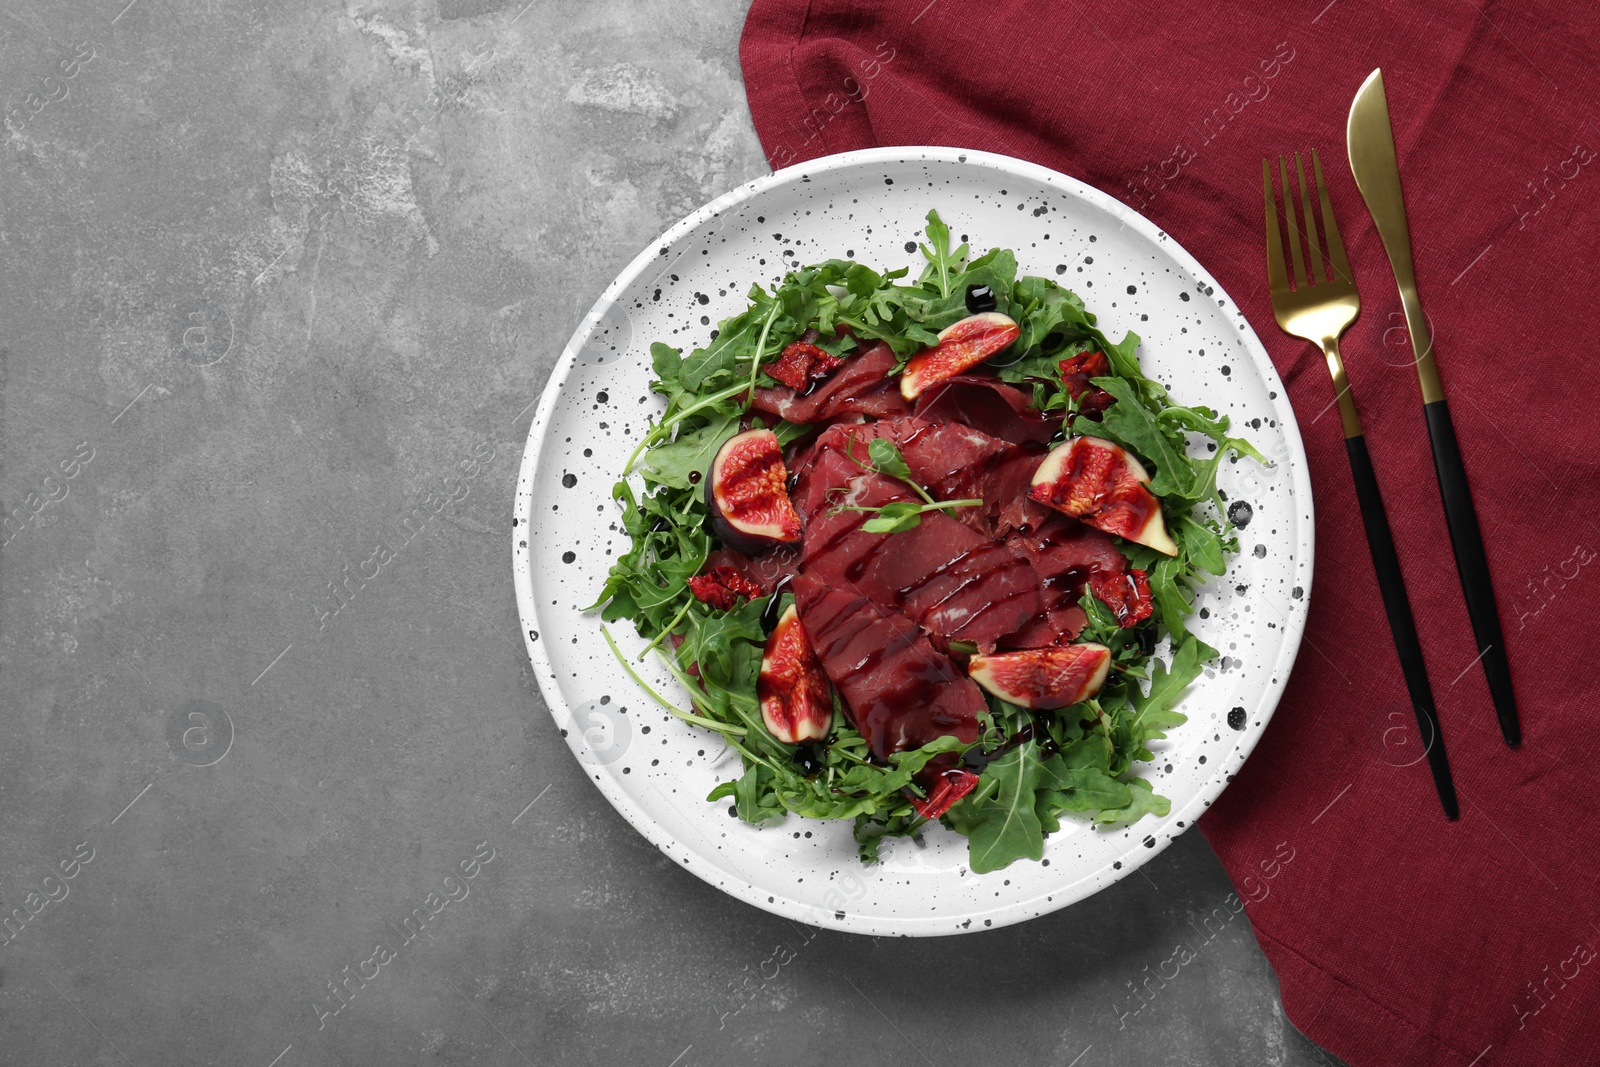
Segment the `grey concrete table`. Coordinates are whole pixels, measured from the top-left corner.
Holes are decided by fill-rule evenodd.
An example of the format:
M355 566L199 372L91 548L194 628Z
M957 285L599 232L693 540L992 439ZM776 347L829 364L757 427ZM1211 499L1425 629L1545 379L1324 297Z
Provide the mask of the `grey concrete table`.
M798 927L722 896L647 846L587 781L546 714L519 640L510 569L511 493L533 402L577 318L633 253L691 208L766 169L744 102L735 48L744 10L738 0L666 3L461 0L327 4L274 0L17 0L0 15L6 134L0 157L0 503L0 674L6 723L0 758L0 1064L746 1064L1328 1064L1283 1018L1273 978L1242 917L1200 932L1231 889L1205 842L1192 833L1126 882L1064 912L1017 927L952 940L876 940ZM1134 991L1182 941L1198 956L1176 978Z

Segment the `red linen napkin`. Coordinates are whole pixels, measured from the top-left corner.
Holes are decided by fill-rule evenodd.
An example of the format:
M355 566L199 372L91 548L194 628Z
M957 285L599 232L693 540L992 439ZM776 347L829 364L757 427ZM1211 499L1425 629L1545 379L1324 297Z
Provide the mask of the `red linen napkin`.
M1309 1037L1356 1066L1600 1063L1600 776L1592 764L1600 731L1600 473L1600 360L1595 351L1600 182L1600 15L1593 6L1538 2L1516 9L1464 0L1404 4L1316 0L1288 5L1050 2L755 0L740 50L755 124L774 166L870 145L943 144L1019 155L1086 181L1138 208L1200 258L1243 307L1282 373L1302 426L1316 493L1317 563L1308 630L1284 700L1254 756L1200 824L1244 897L1258 939L1280 976L1287 1015ZM1275 327L1265 286L1260 161L1265 153L1319 148L1365 305L1344 343L1418 621L1463 809L1459 823L1445 822L1424 762L1363 535L1337 417L1320 417L1333 393L1319 353ZM1414 241L1417 276L1488 547L1522 717L1525 745L1512 752L1500 740L1453 563L1392 273L1345 161L1344 124L1353 92L1378 65L1384 67Z

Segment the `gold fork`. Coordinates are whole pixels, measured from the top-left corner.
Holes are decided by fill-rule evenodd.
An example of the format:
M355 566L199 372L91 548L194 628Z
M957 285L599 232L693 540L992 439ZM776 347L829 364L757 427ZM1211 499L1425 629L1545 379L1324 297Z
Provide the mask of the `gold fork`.
M1285 207L1280 214L1274 192L1270 160L1263 159L1263 171L1269 287L1276 320L1286 332L1320 346L1332 377L1363 523L1392 635L1438 794L1448 819L1458 818L1457 799L1422 653L1386 513L1338 345L1339 338L1359 313L1359 299L1316 151L1311 154L1329 263L1324 263L1302 158L1297 152L1295 159L1304 226L1302 231L1295 216L1290 176L1284 157L1277 159ZM1280 235L1280 216L1285 221L1295 284L1291 287ZM1302 256L1300 236L1303 232L1310 261Z
M1263 159L1263 177L1267 217L1267 263L1272 304L1278 323L1287 332L1318 345L1323 349L1334 386L1346 438L1363 434L1338 347L1338 339L1359 314L1359 298L1334 215L1316 151L1311 152L1332 271L1317 277L1318 266L1323 266L1301 155L1295 154L1311 267L1309 281L1302 255L1288 171L1283 156L1278 160L1288 222L1287 230L1296 286L1291 290L1281 243L1269 160Z

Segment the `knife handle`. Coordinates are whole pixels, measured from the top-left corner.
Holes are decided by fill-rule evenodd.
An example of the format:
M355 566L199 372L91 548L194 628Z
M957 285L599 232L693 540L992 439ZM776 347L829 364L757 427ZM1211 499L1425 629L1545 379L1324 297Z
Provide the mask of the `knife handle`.
M1505 742L1514 747L1521 743L1520 726L1500 622L1483 541L1459 447L1445 399L1423 404L1441 495L1455 559L1481 661Z
M1458 818L1458 804L1432 692L1382 497L1363 434L1355 434L1345 439L1361 513L1384 607L1435 785L1448 820Z

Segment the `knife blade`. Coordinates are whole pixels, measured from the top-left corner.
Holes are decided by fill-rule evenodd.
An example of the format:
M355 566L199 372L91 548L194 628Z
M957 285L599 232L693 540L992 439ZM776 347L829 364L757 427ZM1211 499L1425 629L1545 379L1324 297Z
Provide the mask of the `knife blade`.
M1461 455L1434 357L1433 341L1416 290L1411 244L1382 69L1373 70L1351 103L1347 127L1347 147L1352 173L1386 251L1396 279L1414 355L1440 490L1458 571L1482 665L1504 739L1512 747L1521 743L1520 725L1487 558Z

